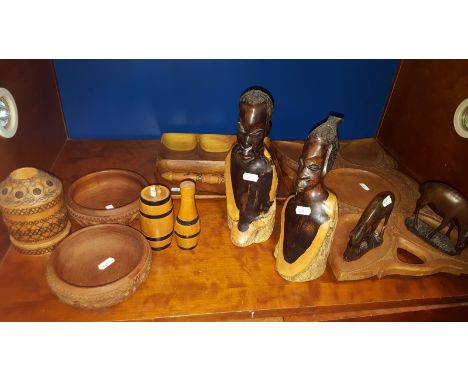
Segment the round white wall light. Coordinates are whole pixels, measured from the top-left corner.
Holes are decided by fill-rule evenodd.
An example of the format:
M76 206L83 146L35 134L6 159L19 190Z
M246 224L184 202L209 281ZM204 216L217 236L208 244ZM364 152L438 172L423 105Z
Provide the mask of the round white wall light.
M4 88L0 88L0 137L7 138L12 138L16 133L18 126L18 114L16 104L12 95L8 90Z
M468 98L460 103L455 112L453 121L455 129L458 135L464 138L468 138Z

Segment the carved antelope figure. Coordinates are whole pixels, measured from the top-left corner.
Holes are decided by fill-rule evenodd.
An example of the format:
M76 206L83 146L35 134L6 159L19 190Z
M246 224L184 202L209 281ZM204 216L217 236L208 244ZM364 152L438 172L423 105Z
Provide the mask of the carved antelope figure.
M356 226L351 232L347 247L344 254L344 261L350 261L357 260L365 253L371 249L380 245L383 241L383 236L395 202L395 197L392 191L385 191L376 195L371 201L363 212ZM383 227L376 237L375 233L382 219L384 219Z
M456 224L458 231L457 241L455 247L456 252L459 253L465 249L468 245L468 201L461 193L448 185L444 183L435 181L429 181L422 183L419 190L421 195L416 204L414 213L415 219L415 227L418 221L418 216L419 212L423 207L428 206L443 219L440 225L433 230L428 237L429 241L437 233L449 225L446 235L448 238Z

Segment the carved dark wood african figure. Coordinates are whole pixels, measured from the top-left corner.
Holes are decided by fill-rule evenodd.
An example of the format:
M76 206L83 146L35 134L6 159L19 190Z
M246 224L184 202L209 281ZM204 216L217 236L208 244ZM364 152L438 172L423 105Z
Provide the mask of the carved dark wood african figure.
M420 197L417 202L415 210L412 216L405 220L406 225L409 230L420 237L433 246L450 255L456 255L461 253L468 245L468 201L462 194L445 183L433 181L424 182L420 187ZM435 213L442 217L442 221L436 228L432 227L419 219L419 212L424 206L429 206ZM450 239L450 233L456 225L458 232L456 245ZM448 226L448 232L444 235L441 231Z
M338 206L336 196L322 185L322 179L326 172L332 168L334 160L334 151L336 147L336 127L341 122L341 118L330 116L328 120L314 130L309 136L304 145L298 168L295 187L295 195L290 196L285 202L282 213L280 237L275 249L276 267L279 274L284 278L291 281L308 281L321 276L324 272L338 216Z
M343 256L345 261L353 261L359 259L366 253L372 249L381 245L384 238L384 233L395 202L395 197L392 191L386 191L378 194L374 197L363 212L357 224L350 234L348 244ZM379 233L377 228L383 220L383 225Z
M275 168L270 154L264 145L264 139L270 130L270 119L273 109L273 102L271 98L265 91L258 89L252 89L245 92L240 98L239 111L237 142L226 157L225 177L228 225L231 230L231 241L237 246L244 247L254 243L263 242L269 238L273 230L276 207L275 199L278 180Z
M320 137L326 140L332 146L331 151L324 170L324 175L330 170L331 170L338 154L339 146L339 142L337 133L337 129L339 125L343 119L342 118L332 114L330 114L326 120L314 129L310 134L313 136Z

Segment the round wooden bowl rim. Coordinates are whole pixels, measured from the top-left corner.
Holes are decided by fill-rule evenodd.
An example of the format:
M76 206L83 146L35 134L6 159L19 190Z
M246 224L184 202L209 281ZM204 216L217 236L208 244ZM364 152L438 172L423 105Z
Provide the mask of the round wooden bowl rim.
M139 231L131 227L118 224L99 224L101 225L89 226L81 229L73 233L69 236L56 247L48 259L47 270L47 279L50 287L55 293L56 289L59 295L65 294L76 297L85 296L88 301L90 297L102 298L102 295L122 288L137 277L145 267L148 259L152 257L152 252L149 243ZM82 287L67 283L57 273L54 266L56 257L59 249L67 244L67 239L85 233L90 230L102 229L108 228L126 231L139 239L142 243L144 249L139 262L129 273L115 281L107 284L93 287Z
M394 192L395 200L395 204L394 208L398 207L401 203L402 197L399 189L391 180L387 178L383 175L366 169L350 167L342 167L338 168L335 168L331 170L326 174L324 179L330 174L333 176L337 176L337 174L346 173L353 173L357 174L360 173L365 174L372 177L378 178L391 185L392 189L390 191ZM350 204L345 201L338 199L338 201L351 206L358 209L363 210L367 207L367 205L363 207L357 206ZM330 188L337 196L338 197L338 193L334 190ZM325 187L327 187L327 183L325 179L324 182Z
M141 175L131 170L117 169L106 169L85 174L74 181L70 186L67 193L67 204L69 208L78 213L93 217L111 217L125 213L132 210L139 210L139 204L140 196L139 192L135 200L122 206L111 209L94 209L86 207L74 201L72 194L82 183L86 179L96 175L100 175L108 173L115 174L123 174L128 175L139 181L143 189L148 185L147 180Z

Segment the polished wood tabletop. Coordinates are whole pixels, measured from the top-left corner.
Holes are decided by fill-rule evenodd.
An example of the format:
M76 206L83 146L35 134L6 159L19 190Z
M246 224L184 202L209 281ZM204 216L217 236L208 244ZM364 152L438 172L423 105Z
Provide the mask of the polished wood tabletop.
M277 321L332 320L412 319L456 319L465 320L468 316L468 276L457 276L442 274L424 277L389 277L348 282L337 282L329 266L321 277L310 282L294 283L282 279L275 271L274 247L279 235L279 224L275 225L274 233L267 242L239 249L231 244L224 199L197 200L201 224L200 244L192 251L179 250L174 240L169 249L153 253L152 269L147 280L130 299L114 307L93 311L80 310L64 304L58 300L48 287L45 274L48 257L31 257L20 255L10 246L0 265L0 321L91 321L190 320L195 321L228 320ZM159 148L159 141L81 141L68 141L52 168L52 172L63 180L65 189L79 176L92 171L109 168L122 168L137 171L150 181L154 181L155 154ZM174 209L178 212L179 200L174 200ZM281 201L277 213L278 224L282 205Z

